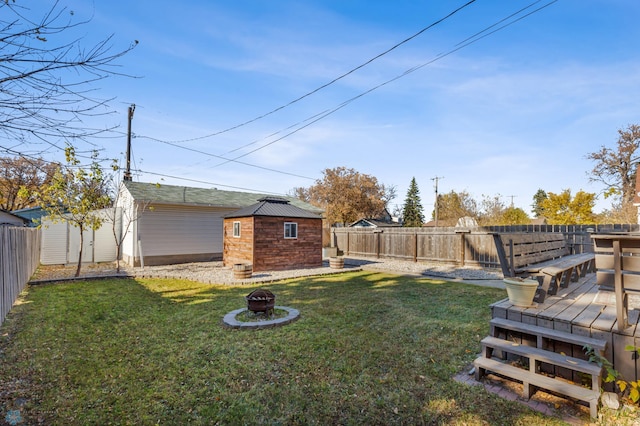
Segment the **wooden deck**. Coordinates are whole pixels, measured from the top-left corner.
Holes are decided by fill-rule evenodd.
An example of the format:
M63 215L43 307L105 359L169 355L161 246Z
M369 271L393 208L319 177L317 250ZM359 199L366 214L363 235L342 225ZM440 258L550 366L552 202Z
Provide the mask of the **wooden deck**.
M491 305L492 318L499 318L552 329L584 337L604 340L607 344L605 356L626 381L640 380L640 361L636 359L635 352L625 350L626 346L640 346L640 328L637 324L640 320L640 296L630 296L629 301L629 326L622 331L618 330L616 319L615 292L600 289L596 283L596 273L591 273L566 288L559 288L556 295L549 296L541 303L529 308L518 307L509 303L507 298ZM554 351L578 358L586 359L583 349L578 345L556 343ZM556 370L555 374L563 375L561 371Z

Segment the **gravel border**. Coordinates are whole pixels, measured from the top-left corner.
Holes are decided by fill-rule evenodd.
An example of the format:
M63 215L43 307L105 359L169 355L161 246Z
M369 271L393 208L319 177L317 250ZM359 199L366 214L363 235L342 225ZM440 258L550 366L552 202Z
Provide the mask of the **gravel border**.
M415 262L391 259L377 259L353 257L345 257L345 267L341 269L331 269L326 259L322 267L274 271L256 272L249 279L235 279L231 267L224 267L221 261L138 267L121 264L121 274L116 273L115 263L83 265L81 277L74 278L75 266L49 268L42 266L30 284L40 284L59 281L95 279L111 277L160 278L171 278L184 279L209 284L243 284L266 283L301 277L318 276L365 270L405 275L422 276L482 285L501 286L503 277L499 270L431 263Z

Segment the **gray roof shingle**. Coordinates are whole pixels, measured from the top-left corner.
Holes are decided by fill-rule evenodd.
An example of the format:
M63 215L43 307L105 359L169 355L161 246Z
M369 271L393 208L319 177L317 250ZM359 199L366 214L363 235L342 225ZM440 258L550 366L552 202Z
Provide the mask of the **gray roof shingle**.
M201 205L219 207L241 208L253 205L259 200L265 198L274 198L274 196L263 194L245 192L220 190L213 188L200 188L169 185L128 181L122 182L135 200L146 202L168 204L178 204ZM291 206L295 206L301 209L319 214L322 213L322 210L308 203L293 197L276 197L290 202Z

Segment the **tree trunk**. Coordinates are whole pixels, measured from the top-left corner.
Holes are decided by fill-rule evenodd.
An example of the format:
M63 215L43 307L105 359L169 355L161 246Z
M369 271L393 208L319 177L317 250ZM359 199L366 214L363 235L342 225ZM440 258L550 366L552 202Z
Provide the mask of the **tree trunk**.
M120 261L121 249L122 241L121 241L117 244L116 263L116 272L119 273L120 271Z
M75 277L79 277L81 269L83 250L83 241L84 237L83 232L83 226L79 226L80 232L80 243L79 258L76 271L75 273Z

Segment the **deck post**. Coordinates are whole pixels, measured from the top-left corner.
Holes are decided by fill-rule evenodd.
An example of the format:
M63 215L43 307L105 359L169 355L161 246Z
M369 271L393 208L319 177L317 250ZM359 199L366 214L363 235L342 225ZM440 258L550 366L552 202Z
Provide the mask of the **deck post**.
M618 330L622 331L628 327L628 312L627 299L625 292L622 275L622 265L620 241L619 239L613 240L614 274L614 284L616 303L616 314Z

